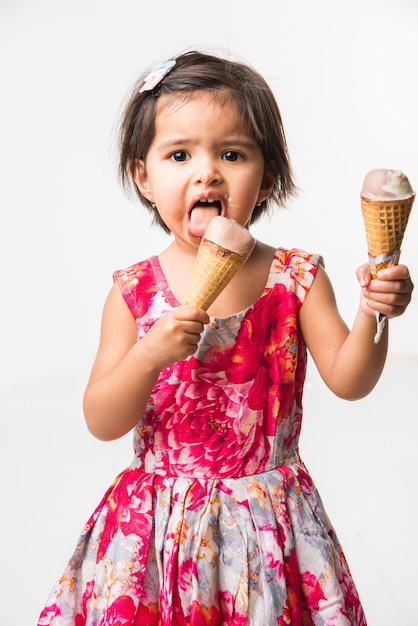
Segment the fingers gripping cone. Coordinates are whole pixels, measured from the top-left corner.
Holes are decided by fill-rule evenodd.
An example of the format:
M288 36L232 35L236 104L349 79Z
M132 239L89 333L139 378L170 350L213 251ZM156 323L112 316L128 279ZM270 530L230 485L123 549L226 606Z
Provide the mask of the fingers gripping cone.
M207 310L222 291L247 260L253 250L255 242L248 230L229 219L219 216L212 219L206 232L200 243L186 299L185 304Z
M376 278L378 271L387 267L398 264L404 235L415 196L408 179L403 173L397 170L386 170L380 169L370 171L365 178L361 195L361 205L367 241L370 267L372 278ZM378 328L375 338L375 343L379 342L384 326L386 317L378 312L377 317Z

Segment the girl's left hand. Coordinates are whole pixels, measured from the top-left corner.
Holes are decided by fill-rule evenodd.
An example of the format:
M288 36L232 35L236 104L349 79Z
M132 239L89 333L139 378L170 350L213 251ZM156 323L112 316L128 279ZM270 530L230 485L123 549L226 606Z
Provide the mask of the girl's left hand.
M357 273L357 278L362 288L361 301L361 308L368 316L375 316L375 312L380 312L388 318L393 318L402 315L410 302L414 285L410 277L408 267L404 265L398 265L387 268L378 272L378 277L372 280L370 272L369 264L366 263L358 268Z

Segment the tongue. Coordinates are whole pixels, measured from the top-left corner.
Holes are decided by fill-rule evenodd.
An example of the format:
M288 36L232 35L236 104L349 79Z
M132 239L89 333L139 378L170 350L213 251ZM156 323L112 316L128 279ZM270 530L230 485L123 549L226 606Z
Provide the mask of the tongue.
M201 237L203 236L210 222L214 217L218 215L218 209L215 207L202 207L196 206L192 211L190 215L190 219L189 226L190 231L194 236Z

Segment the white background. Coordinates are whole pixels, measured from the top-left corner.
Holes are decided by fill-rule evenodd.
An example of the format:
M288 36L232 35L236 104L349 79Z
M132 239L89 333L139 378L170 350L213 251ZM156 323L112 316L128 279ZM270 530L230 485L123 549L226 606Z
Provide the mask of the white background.
M250 63L266 77L279 99L300 194L287 210L280 210L253 230L257 237L273 245L296 246L324 254L344 319L351 323L359 301L354 269L368 258L358 195L365 172L376 167L401 168L418 187L418 97L416 92L418 47L418 3L414 0L260 0L250 5L240 0L189 0L146 2L139 0L0 0L0 172L2 298L0 331L1 511L0 626L33 626L55 579L61 574L81 528L115 475L131 461L130 436L106 445L91 438L83 424L81 398L97 344L102 304L111 285L111 272L155 253L168 244L168 236L151 226L147 210L124 196L117 183L114 143L119 111L130 87L144 67L191 48L232 55ZM415 601L416 527L416 393L418 367L417 298L403 318L391 322L391 345L387 368L375 391L366 400L348 404L333 397L310 368L305 392L305 424L300 448L303 456L319 488L344 547L371 626L417 626L418 612ZM418 282L418 220L415 207L407 229L402 256Z

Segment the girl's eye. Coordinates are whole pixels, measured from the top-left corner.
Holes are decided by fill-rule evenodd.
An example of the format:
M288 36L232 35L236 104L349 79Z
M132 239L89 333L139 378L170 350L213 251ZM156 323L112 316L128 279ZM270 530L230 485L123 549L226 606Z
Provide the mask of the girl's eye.
M223 153L223 158L224 160L233 162L241 160L244 157L238 152L233 150L229 150Z
M177 151L173 153L170 156L171 159L176 162L181 162L186 161L189 157L187 152L183 151Z

